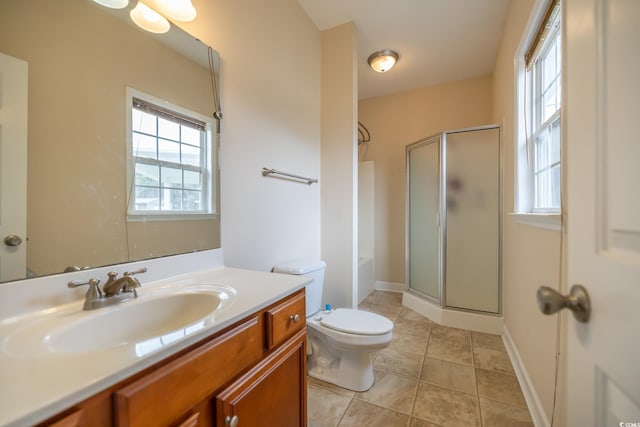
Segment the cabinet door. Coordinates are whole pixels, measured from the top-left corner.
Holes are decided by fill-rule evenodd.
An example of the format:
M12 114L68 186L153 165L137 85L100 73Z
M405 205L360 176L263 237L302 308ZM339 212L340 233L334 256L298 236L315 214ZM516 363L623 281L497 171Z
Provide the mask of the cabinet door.
M254 368L233 383L216 397L216 412L217 426L231 426L235 427L266 426L291 427L306 426L306 329L303 329Z

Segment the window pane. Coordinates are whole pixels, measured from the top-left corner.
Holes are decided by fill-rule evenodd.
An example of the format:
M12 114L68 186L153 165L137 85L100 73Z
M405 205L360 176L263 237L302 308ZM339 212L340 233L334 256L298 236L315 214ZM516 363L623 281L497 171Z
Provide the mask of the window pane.
M136 163L135 168L135 184L138 185L153 186L157 187L159 184L159 167L156 165L151 165L139 163Z
M201 178L202 174L199 172L190 171L184 170L184 189L200 190L202 186Z
M182 164L196 166L201 166L201 161L200 157L201 155L201 149L197 147L182 144Z
M550 134L550 164L560 162L561 149L560 144L560 120L559 118L552 123L549 130Z
M180 124L162 118L158 118L158 136L162 138L170 139L176 141L180 141Z
M136 109L132 109L132 129L135 131L141 132L153 135L156 135L156 116Z
M560 208L560 193L561 175L560 166L556 164L551 170L551 206L549 207L556 208Z
M159 210L160 206L160 194L158 188L140 187L136 187L135 192L135 209L140 211L153 210Z
M162 139L158 140L159 153L158 157L160 160L169 161L175 163L180 163L180 144L170 141Z
M192 191L186 190L183 192L184 196L184 200L183 209L191 211L198 211L202 209L202 193L199 191Z
M157 159L157 148L156 141L157 141L155 137L136 133L133 133L133 156L148 158L153 159Z
M162 210L182 210L182 190L176 189L163 189L162 192L163 197L162 206Z
M201 143L201 131L197 129L182 125L181 128L182 135L181 140L182 142L199 147Z
M166 167L162 167L161 174L162 180L162 187L177 188L182 188L182 170L180 169Z

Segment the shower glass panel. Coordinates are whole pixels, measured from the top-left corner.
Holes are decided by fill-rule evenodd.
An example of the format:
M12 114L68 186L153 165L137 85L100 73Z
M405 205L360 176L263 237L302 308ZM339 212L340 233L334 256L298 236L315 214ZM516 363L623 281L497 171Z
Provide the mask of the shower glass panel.
M407 221L406 234L407 264L406 273L409 290L436 302L441 307L496 314L500 314L500 215L501 169L500 128L495 125L483 127L445 132L407 146Z
M439 223L440 201L440 146L441 138L438 136L407 147L408 189L408 226L407 247L408 251L407 274L408 285L412 289L437 300L440 300L440 254L441 240Z
M500 229L499 222L500 156L498 128L485 129L448 133L444 135L446 183L445 272L445 306L494 313L499 313L499 243Z

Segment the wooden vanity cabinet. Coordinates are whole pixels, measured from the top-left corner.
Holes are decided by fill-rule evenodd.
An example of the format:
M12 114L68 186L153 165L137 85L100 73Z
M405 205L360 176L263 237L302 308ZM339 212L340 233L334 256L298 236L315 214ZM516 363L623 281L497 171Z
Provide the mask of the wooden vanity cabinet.
M231 426L235 423L239 427L264 426L293 427L306 426L306 336L304 303L305 295L302 289L255 313L184 351L102 392L42 424L57 427L94 427L99 426L142 427L161 426L180 427Z

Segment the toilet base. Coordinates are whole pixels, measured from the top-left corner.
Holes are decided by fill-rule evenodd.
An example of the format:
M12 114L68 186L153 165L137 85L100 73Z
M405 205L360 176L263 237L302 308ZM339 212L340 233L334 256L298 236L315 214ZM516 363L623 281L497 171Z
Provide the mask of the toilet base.
M372 357L374 353L370 351L342 351L340 355L331 354L327 352L322 352L315 346L313 353L309 356L308 367L308 373L311 377L340 386L344 388L358 392L362 392L370 389L374 382L374 375L372 363Z

